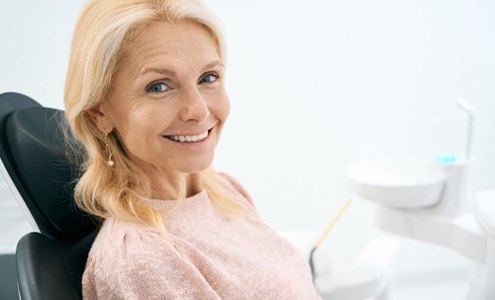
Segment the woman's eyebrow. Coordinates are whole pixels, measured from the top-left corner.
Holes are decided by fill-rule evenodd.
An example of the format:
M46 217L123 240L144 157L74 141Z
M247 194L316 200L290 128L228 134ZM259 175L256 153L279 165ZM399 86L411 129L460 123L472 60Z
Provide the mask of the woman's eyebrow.
M165 75L173 77L176 75L176 72L165 68L153 67L146 67L138 72L136 78L139 78L149 73L157 73L161 75Z
M176 72L172 70L166 68L156 67L145 67L139 71L136 77L137 78L139 78L149 73L155 73L172 77L176 77ZM217 66L224 67L224 63L219 60L215 60L205 65L202 69L202 70L206 70Z
M224 67L224 66L223 62L219 60L216 60L214 61L210 63L209 63L203 67L203 70L209 69L214 67L219 66Z

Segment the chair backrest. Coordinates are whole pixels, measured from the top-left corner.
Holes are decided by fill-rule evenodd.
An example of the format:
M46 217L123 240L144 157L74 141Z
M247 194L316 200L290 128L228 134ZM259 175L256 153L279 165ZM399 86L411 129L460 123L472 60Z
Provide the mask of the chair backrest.
M28 97L14 93L0 94L0 155L3 165L3 171L9 178L8 182L12 190L22 199L17 199L28 209L29 213L39 229L40 233L31 233L23 237L19 242L16 253L17 259L18 283L22 299L81 299L81 278L88 252L97 233L98 221L78 209L73 203L73 188L79 174L77 164L69 158L67 144L63 128L63 111L43 107Z

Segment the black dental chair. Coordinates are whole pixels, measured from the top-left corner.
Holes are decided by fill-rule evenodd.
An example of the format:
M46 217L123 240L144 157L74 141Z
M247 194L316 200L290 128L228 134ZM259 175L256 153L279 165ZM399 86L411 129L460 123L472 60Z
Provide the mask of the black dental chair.
M99 221L78 209L73 202L73 189L75 181L78 177L77 155L73 155L73 159L68 159L66 143L61 125L62 111L43 107L29 97L15 93L0 94L0 157L4 167L3 172L17 199L33 218L40 232L31 232L22 237L17 246L16 253L17 281L21 299L61 299L65 300L82 299L81 280L89 250L97 233Z

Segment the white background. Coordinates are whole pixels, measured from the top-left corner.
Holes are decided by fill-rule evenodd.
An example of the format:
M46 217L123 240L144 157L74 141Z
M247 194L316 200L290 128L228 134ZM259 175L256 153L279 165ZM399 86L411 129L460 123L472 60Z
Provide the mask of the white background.
M473 151L475 158L475 190L495 189L495 1L483 0L428 1L366 0L331 1L259 0L207 0L224 22L228 45L228 88L232 104L232 112L217 153L216 167L234 175L247 187L266 221L278 230L321 230L349 195L342 169L355 158L418 157L429 161L439 154L463 155L466 118L454 103L460 97L470 101L476 109ZM63 87L72 31L83 1L52 0L48 1L30 0L6 1L0 2L0 92L14 91L26 94L47 106L62 108ZM372 228L373 204L354 202L327 242L345 253L355 253L372 237L382 233ZM399 258L399 271L464 266L467 262L449 251L404 239L405 246Z

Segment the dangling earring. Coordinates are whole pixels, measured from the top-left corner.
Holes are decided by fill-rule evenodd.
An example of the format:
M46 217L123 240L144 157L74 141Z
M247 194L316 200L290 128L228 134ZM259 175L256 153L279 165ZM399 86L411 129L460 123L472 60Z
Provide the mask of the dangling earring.
M106 162L109 167L113 167L114 166L114 162L112 158L113 156L113 155L108 143L108 135L112 132L107 133L104 129L105 139L105 150L108 157L108 159Z

